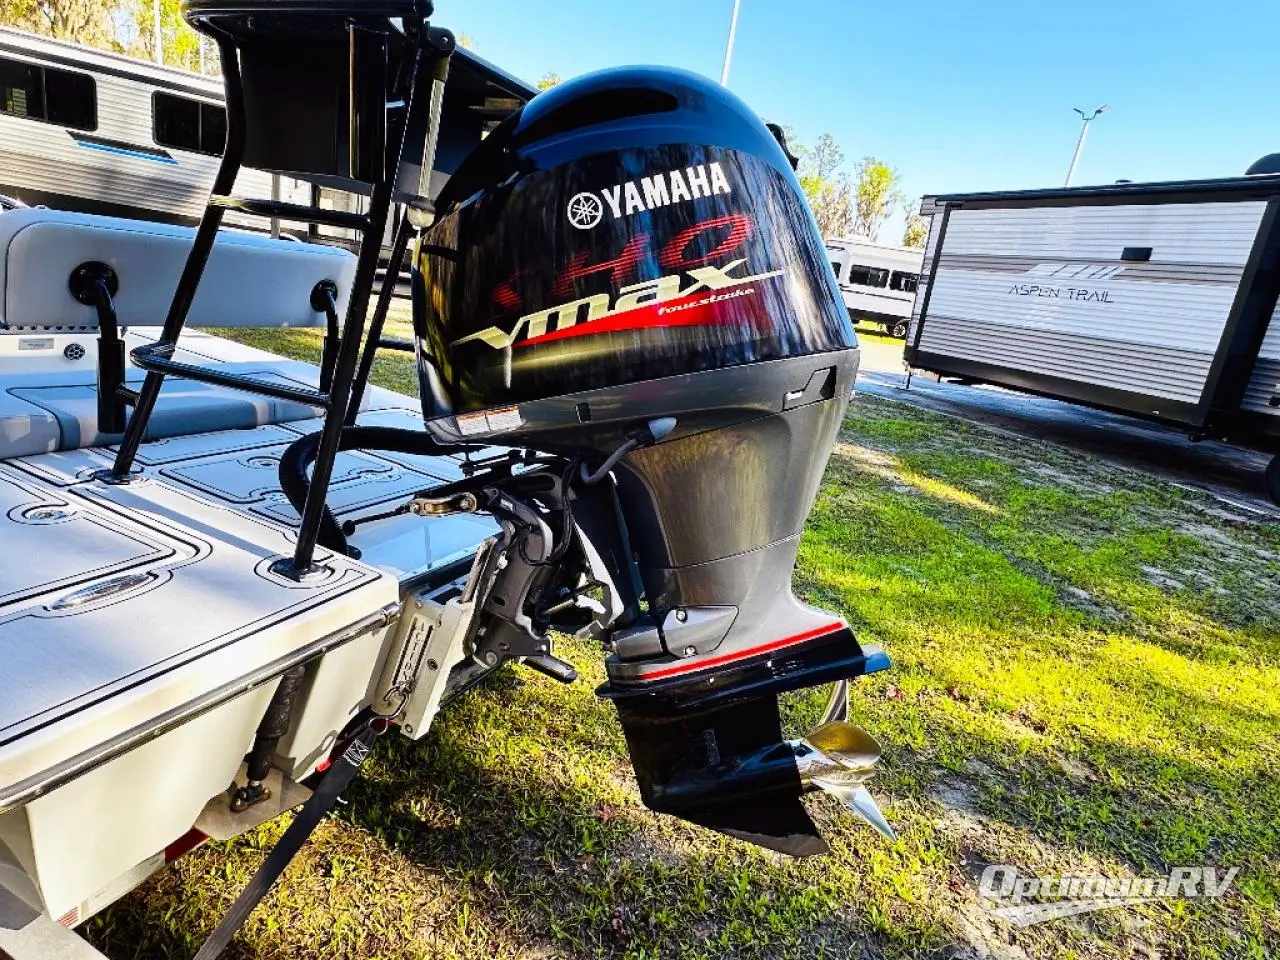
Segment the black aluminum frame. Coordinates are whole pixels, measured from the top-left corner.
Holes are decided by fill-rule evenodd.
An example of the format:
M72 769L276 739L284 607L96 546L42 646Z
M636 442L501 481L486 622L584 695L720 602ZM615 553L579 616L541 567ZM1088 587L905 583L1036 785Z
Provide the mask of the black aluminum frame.
M276 563L276 571L299 580L315 569L314 554L342 429L348 418L366 313L392 200L393 185L407 131L415 82L422 57L448 57L453 51L453 35L422 25L416 35L408 37L398 74L383 98L360 88L351 90L351 131L387 124L382 165L372 185L366 215L338 214L331 210L232 197L231 190L244 159L247 126L243 83L235 36L218 28L218 18L252 15L264 5L250 0L225 2L191 3L199 25L217 41L225 79L227 118L227 143L212 190L158 341L132 350L133 362L147 371L110 474L116 482L126 482L166 375L173 375L261 395L317 406L325 411L324 426L292 558ZM332 361L327 356L319 391L294 387L173 360L174 353L224 214L230 208L247 214L356 228L360 234L356 271L340 333L336 329L336 313L326 310ZM399 15L402 11L374 3L344 5L332 0L277 0L271 13L343 14L352 44L356 42L357 20ZM368 116L369 110L388 112L387 104L398 100L405 106L390 116ZM351 80L353 88L361 84L353 69ZM439 118L426 118L433 130ZM388 30L384 44L393 38Z
M904 353L908 368L908 387L910 380L910 368L916 365L916 359L919 352L919 346L931 299L938 262L942 253L951 210L950 206L943 206L941 210L941 219L937 224L938 234L931 259L927 247L932 237L926 237L925 261L922 265L921 279L925 280L927 271L927 280L924 289L917 288L917 297L923 298L910 345L906 347Z
M1238 414L1280 293L1280 199L1273 198L1267 204L1207 378L1199 407L1204 419L1206 432L1224 436L1237 426L1233 422Z
M1104 185L974 193L933 195L923 198L922 204L968 209L1014 208L1052 206L1069 206L1168 203L1196 203L1217 200L1271 199L1280 193L1280 174L1199 180L1122 183Z

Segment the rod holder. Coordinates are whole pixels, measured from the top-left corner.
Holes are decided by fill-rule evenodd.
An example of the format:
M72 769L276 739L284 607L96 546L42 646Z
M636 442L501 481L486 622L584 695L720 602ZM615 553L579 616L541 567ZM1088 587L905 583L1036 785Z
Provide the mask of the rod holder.
M124 343L121 338L114 298L119 290L119 276L111 266L99 261L88 261L75 267L68 279L68 287L74 299L83 304L93 306L97 312L99 329L97 367L97 409L98 429L101 433L118 434L124 431L126 424L126 408L133 393L125 387L126 360Z

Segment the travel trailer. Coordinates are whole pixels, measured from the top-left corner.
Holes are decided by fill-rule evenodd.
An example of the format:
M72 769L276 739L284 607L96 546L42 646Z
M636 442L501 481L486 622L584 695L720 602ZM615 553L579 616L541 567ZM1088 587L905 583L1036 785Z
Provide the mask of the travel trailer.
M880 325L894 337L905 340L922 265L923 251L916 248L879 244L863 238L829 239L825 243L850 317L854 322L865 321Z
M925 197L920 212L931 219L920 291L915 304L906 356L909 366L945 376L995 384L1181 426L1194 438L1218 438L1271 451L1280 450L1280 324L1273 321L1280 284L1280 174L1223 179ZM1280 503L1280 459L1273 459L1265 475L1269 496Z
M0 956L21 960L101 957L70 930L204 839L227 839L294 809L289 826L195 958L219 957L385 734L421 739L448 700L496 668L530 669L567 684L578 678L554 644L566 631L597 642L606 680L597 693L622 727L643 801L654 810L795 857L828 849L800 797L824 791L882 834L894 835L866 787L881 755L874 738L848 721L848 682L890 665L882 649L859 642L843 618L800 602L790 588L799 539L851 393L859 352L819 235L786 154L755 114L725 88L693 74L656 67L600 70L536 96L490 133L486 89L422 0L185 0L185 17L220 46L227 104L225 143L196 226L24 207L0 214ZM380 336L393 284L373 293L388 223L394 223L393 260L414 240L412 306L418 398L369 389L364 379L377 350L406 346ZM325 334L319 366L288 361L199 333L199 327L316 327ZM244 166L366 197L361 210L236 195ZM350 231L353 250L219 228L230 211L250 219L313 223ZM820 725L786 730L778 696L816 686L832 690ZM619 169L671 189L666 201L638 217Z

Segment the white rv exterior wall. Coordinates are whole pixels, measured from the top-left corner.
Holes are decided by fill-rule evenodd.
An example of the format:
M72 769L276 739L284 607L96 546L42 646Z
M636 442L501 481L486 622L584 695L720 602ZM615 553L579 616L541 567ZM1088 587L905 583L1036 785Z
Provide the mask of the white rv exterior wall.
M0 113L0 191L33 192L97 203L108 203L149 211L168 219L200 220L221 158L158 145L154 140L152 97L157 90L222 106L224 99L220 80L0 28L0 56L92 75L96 84L97 128L82 134L167 151L174 163L94 149L78 144L63 126ZM272 178L264 172L245 168L238 174L234 192L239 196L270 198ZM301 182L282 178L282 199L299 203L309 203L309 187ZM268 221L228 214L224 222L264 230ZM78 58L73 66L64 61L70 50ZM302 224L289 224L290 229L306 229Z
M919 347L920 351L1154 397L1198 403L1264 212L1264 201L1169 204L1058 206L951 211L941 253L933 265L933 286ZM1151 261L1129 264L1120 259L1123 247L1152 247ZM936 244L936 217L929 244Z
M853 317L865 317L882 321L910 318L915 292L895 290L888 286L881 288L851 283L849 268L851 264L919 275L923 253L920 249L876 243L862 238L824 240L824 244L836 274L846 308Z
M1280 416L1280 408L1270 405L1271 398L1280 394L1280 307L1272 316L1242 403L1243 409L1273 416Z
M5 184L17 188L128 206L190 220L199 220L219 163L219 159L165 147L176 162L172 163L92 149L78 145L61 126L0 114L0 166ZM151 136L151 95L157 88L107 75L97 75L98 127L87 135L157 147ZM236 190L242 195L270 197L270 177L264 173L245 169L238 178Z

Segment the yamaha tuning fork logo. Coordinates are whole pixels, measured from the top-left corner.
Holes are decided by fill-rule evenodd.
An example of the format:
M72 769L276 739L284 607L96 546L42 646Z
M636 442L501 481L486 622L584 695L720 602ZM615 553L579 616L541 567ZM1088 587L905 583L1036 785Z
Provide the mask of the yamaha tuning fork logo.
M677 203L720 194L731 194L732 189L719 163L711 162L641 178L637 181L627 181L599 191L586 191L575 194L568 202L567 217L572 226L581 230L595 228L602 220L607 208L613 220Z
M595 227L601 220L603 216L603 206L601 200L593 193L582 192L577 194L569 200L568 211L568 219L573 226L579 229L589 229Z

